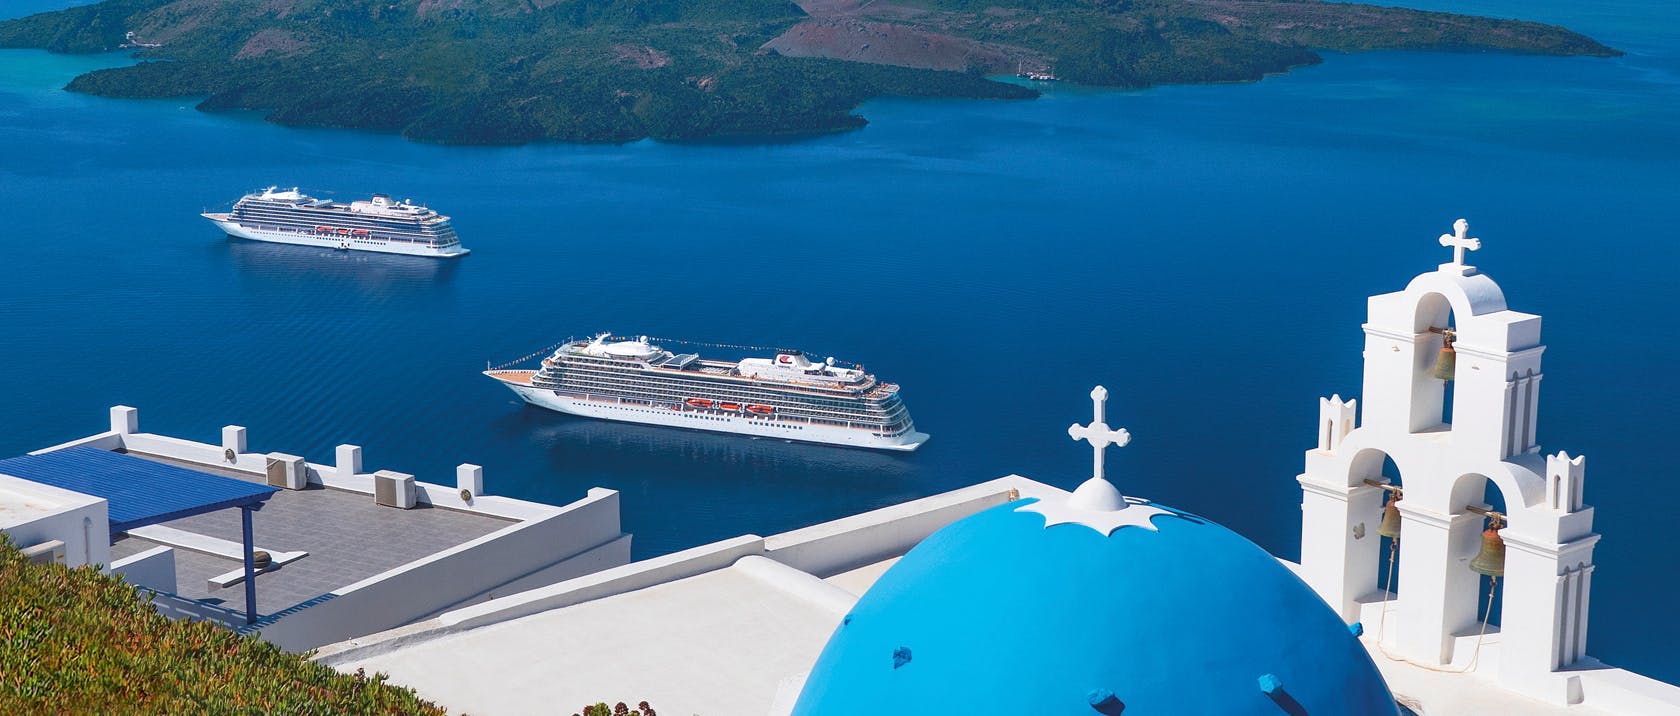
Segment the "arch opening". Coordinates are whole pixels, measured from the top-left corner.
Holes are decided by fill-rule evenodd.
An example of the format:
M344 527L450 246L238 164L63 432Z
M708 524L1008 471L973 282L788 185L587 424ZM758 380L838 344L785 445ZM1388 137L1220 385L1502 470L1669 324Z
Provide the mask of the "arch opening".
M1501 626L1501 622L1505 580L1501 576L1496 587L1493 576L1477 573L1475 580L1464 580L1463 587L1447 597L1462 604L1475 604L1476 627L1479 631L1485 619L1488 629ZM1506 516L1505 526L1510 527L1510 517L1506 496L1497 483L1483 475L1473 473L1462 476L1454 483L1452 495L1460 514L1466 513L1468 506L1484 507ZM1452 565L1448 568L1474 571L1471 566L1483 547L1483 531L1491 526L1491 518L1471 522L1476 534L1470 550L1463 557L1461 565Z
M1400 577L1397 540L1381 534L1383 521L1388 503L1394 496L1393 492L1385 490L1375 509L1367 518L1367 536L1376 538L1365 559L1373 579L1365 588L1379 600L1390 600L1397 597L1400 584ZM1350 463L1352 483L1357 485L1366 480L1382 482L1394 487L1402 487L1401 472L1393 458L1379 449L1367 448L1356 454Z
M1430 292L1419 299L1414 316L1414 331L1423 338L1418 343L1418 359L1414 367L1413 384L1413 401L1424 414L1433 413L1428 406L1439 405L1439 415L1430 415L1437 427L1450 430L1453 421L1454 391L1455 381L1435 377L1437 362L1443 359L1443 347L1446 343L1445 331L1455 330L1454 309L1448 298L1439 293Z
M1400 577L1398 554L1398 539L1379 535L1379 568L1375 587L1382 592L1387 592L1390 599L1399 597ZM1381 479L1386 478L1389 484L1395 487L1403 487L1398 466L1391 457L1384 455L1381 467ZM1388 503L1396 498L1396 494L1391 492L1384 496L1383 506L1385 511ZM1379 522L1386 515L1379 513Z

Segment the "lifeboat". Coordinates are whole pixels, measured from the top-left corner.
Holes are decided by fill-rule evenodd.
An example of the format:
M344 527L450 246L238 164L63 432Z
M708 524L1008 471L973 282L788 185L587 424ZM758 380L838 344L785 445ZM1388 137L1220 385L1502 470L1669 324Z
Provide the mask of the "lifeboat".
M727 411L740 411L742 407L739 403L733 403L725 402L718 404L718 407Z
M352 232L346 228L337 228L336 233L340 235L348 235Z
M711 408L715 404L711 400L696 398L691 398L684 401L690 406L696 408Z
M333 232L333 228L329 226L315 226L315 231L319 233L329 233L329 234Z
M361 236L365 236L369 235L370 231L363 229L356 229L352 231L352 235Z
M744 408L750 412L762 415L767 415L773 413L775 409L773 406L761 405L748 405Z

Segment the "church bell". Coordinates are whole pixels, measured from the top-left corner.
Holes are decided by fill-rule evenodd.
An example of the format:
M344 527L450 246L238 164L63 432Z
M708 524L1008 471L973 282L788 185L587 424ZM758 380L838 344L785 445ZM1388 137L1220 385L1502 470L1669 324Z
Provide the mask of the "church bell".
M1482 534L1482 543L1479 553L1469 562L1469 568L1476 573L1492 577L1502 577L1504 572L1506 548L1498 532L1503 526L1502 520L1495 518L1490 525Z
M1432 375L1436 378L1446 381L1455 380L1456 354L1453 346L1453 342L1450 338L1445 340L1432 370Z
M1398 540L1401 530L1401 516L1397 508L1397 503L1400 499L1400 493L1392 492L1385 508L1383 517L1378 529L1378 535Z

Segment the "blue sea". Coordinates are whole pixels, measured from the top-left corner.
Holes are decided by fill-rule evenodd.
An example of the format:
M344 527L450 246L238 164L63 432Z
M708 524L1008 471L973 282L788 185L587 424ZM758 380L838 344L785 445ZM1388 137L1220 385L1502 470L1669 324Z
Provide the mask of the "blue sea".
M191 99L123 102L62 92L77 73L130 60L0 50L0 454L16 454L105 429L108 405L139 406L142 429L215 442L222 424L248 425L253 446L330 462L335 444L362 444L369 464L449 484L458 462L483 464L490 492L564 504L596 485L622 490L624 523L641 558L747 532L769 534L1014 473L1070 488L1089 475L1090 450L1067 439L1066 425L1090 420L1090 387L1108 386L1110 423L1130 428L1135 442L1108 457L1120 489L1214 518L1284 557L1298 557L1301 452L1313 446L1318 396L1359 394L1365 296L1397 289L1450 257L1435 239L1463 216L1485 244L1470 260L1503 285L1512 308L1544 315L1548 348L1539 435L1545 450L1588 455L1587 495L1599 532L1590 653L1666 680L1680 680L1680 623L1663 618L1680 555L1669 514L1680 502L1668 446L1680 424L1680 280L1680 17L1669 0L1413 0L1412 6L1563 23L1629 53L1613 59L1442 53L1327 54L1325 63L1254 83L1116 91L1057 86L1033 102L879 99L858 110L871 124L855 132L771 142L495 148L418 145L390 135L270 126L257 114L202 114ZM787 345L856 362L897 383L930 443L913 455L892 455L579 420L526 407L478 371L569 337L601 330L729 343ZM350 254L227 240L197 214L272 183L347 199L378 191L425 201L451 215L473 255L452 261ZM66 0L13 0L0 16L73 5Z

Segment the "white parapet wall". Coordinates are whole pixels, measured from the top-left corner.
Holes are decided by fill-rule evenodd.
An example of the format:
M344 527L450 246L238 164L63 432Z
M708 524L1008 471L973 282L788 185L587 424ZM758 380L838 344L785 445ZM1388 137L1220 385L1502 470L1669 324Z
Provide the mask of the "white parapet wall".
M111 562L110 573L121 576L132 585L155 591L174 591L177 577L174 547L160 546Z
M596 487L587 497L546 516L520 522L482 537L341 588L303 605L262 619L245 629L289 651L303 651L336 641L395 627L459 604L536 583L553 583L629 563L630 537L620 532L618 492Z
M811 576L798 591L811 593L813 601L833 605L840 591L810 583L821 577L903 554L935 531L959 519L1012 499L1061 492L1056 488L1013 475L977 485L765 538L750 534L620 566L454 610L422 622L321 647L314 659L330 665L349 663L434 638L643 589L731 567L747 558L768 559ZM750 572L761 575L775 571L748 559Z
M447 610L621 566L629 562L631 536L622 532L618 492L597 487L572 504L556 506L485 494L483 470L474 464L457 469L455 485L414 481L417 503L508 520L508 527L339 588L242 628L288 650L299 651L394 627ZM215 444L140 432L137 411L124 405L110 409L111 430L39 450L35 454L81 446L131 453L266 478L271 453L254 451L248 431L241 426L225 426ZM108 563L110 538L104 500L61 490L54 500L66 504L80 500L78 510L98 509L97 519L88 519L89 537L77 537L83 526L52 523L51 538L65 541L76 563ZM364 470L360 447L345 445L335 450L336 465L301 464L306 483L374 496L375 474ZM159 548L123 560L120 571L141 587L174 583L173 552ZM240 615L158 589L153 604L169 617L241 623ZM22 546L40 541L45 532L31 530L14 539ZM16 480L32 493L56 489ZM9 489L8 478L0 475L0 492Z
M937 530L961 518L1010 500L1012 492L1015 497L1031 497L1046 486L1013 475L984 483L772 536L765 539L766 556L789 566L821 577L825 577L903 554Z

